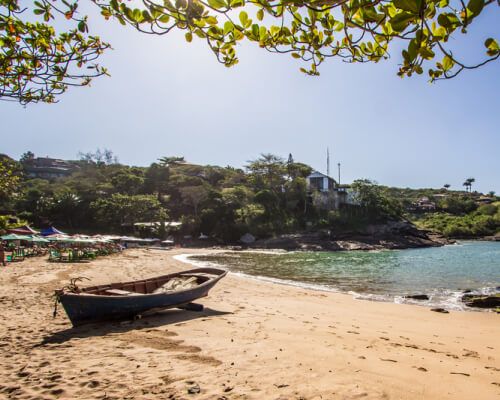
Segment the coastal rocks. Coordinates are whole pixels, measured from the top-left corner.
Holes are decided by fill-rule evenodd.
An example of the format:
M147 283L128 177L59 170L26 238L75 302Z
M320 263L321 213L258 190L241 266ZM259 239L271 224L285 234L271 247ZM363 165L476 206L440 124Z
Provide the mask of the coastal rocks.
M318 251L339 251L362 250L400 249L428 247L438 247L452 242L441 236L419 229L411 223L406 221L393 221L383 224L377 224L369 225L356 231L334 230L324 230L313 232L305 232L281 235L276 237L265 239L259 239L246 245L251 248L293 250Z
M488 296L483 296L473 295L467 294L462 297L462 301L469 307L488 309L492 309L500 307L500 294Z
M374 245L354 240L352 241L348 241L340 240L336 242L340 249L349 251L350 250L373 250L377 249Z
M442 313L446 314L450 312L449 311L443 308L432 308L431 311L435 312Z
M495 234L497 235L491 236L487 236L483 238L484 240L491 241L500 241L500 233Z
M293 236L295 235L283 235L274 238L257 240L251 247L271 249L296 250L301 248L300 243Z
M248 245L254 243L256 239L253 235L249 233L245 233L240 239L240 242Z
M428 295L424 294L416 294L414 295L408 295L404 296L405 299L422 300L428 300L430 299Z

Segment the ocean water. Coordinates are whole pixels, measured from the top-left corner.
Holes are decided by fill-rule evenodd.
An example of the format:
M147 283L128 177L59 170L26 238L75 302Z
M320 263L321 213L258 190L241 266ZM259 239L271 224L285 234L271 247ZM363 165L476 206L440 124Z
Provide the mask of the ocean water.
M467 241L452 245L434 248L398 250L334 252L291 252L269 251L231 251L205 255L185 255L185 260L198 265L217 265L234 272L266 280L323 290L327 290L350 293L359 298L443 307L449 309L467 309L460 300L464 290L472 290L472 293L483 294L500 292L500 242ZM425 294L430 296L430 301L420 301L405 299L404 295Z

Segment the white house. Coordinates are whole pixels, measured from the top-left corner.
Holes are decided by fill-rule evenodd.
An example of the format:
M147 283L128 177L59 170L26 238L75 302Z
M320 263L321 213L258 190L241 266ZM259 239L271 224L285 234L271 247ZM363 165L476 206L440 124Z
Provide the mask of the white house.
M338 209L343 204L356 204L353 194L350 191L350 185L340 185L332 178L318 171L314 171L306 178L309 191L313 197L313 200L316 205L322 208L331 209Z
M316 190L322 192L329 192L334 190L338 186L336 181L332 178L328 176L317 171L313 171L306 179L307 179L308 188L312 191L312 190Z

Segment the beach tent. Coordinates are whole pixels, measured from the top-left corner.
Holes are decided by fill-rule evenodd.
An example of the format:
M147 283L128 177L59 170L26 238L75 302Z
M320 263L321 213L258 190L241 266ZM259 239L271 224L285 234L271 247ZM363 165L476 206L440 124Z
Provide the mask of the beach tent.
M39 232L33 229L28 225L25 225L20 227L9 229L6 231L9 233L23 235L31 235L38 234Z
M54 235L56 234L50 236L49 235L47 239L51 242L72 242L74 239L71 237L63 234L59 235L61 234Z
M31 242L38 243L47 243L51 242L47 239L37 236L33 236L28 239L27 240Z
M89 244L92 243L92 244L96 242L97 241L90 238L78 237L72 237L74 238L70 238L70 240L67 240L71 243L85 243Z
M9 235L4 235L0 237L3 240L9 241L12 240L25 240L29 241L31 238L31 237L23 235L13 234L7 234Z
M59 235L64 235L66 234L53 227L49 227L41 230L41 234L44 236Z

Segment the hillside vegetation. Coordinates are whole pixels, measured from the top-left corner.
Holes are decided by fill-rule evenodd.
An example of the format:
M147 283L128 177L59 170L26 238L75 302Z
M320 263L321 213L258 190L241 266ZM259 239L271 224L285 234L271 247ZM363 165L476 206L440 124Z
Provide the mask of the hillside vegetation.
M335 233L361 231L369 225L408 219L415 222L419 227L436 231L450 237L474 237L494 234L499 231L499 203L478 207L475 193L454 192L443 189L405 189L380 186L368 180L355 180L349 190L354 203L334 209L321 200L319 194L308 190L306 177L313 171L309 165L295 161L290 154L288 161L270 153L248 162L244 169L190 164L181 157L165 157L147 167L138 167L119 164L109 151L83 154L79 160L71 162L73 172L69 176L49 179L31 178L28 168L34 157L32 153L26 153L19 162L6 158L0 161L7 177L0 187L0 229L8 227L8 214L39 227L53 224L70 232L86 232L132 233L133 223L178 221L183 224L173 233L178 237L189 235L196 237L203 234L224 242L237 241L245 232L261 238L271 237L279 234L306 231L329 230ZM422 213L412 211L413 206L423 195L436 202L436 212ZM164 237L168 234L162 223L159 229L141 234Z
M500 232L500 202L487 205L481 205L473 211L463 214L454 214L447 212L443 212L429 213L413 219L417 226L439 232L448 237L461 238L475 238L479 237L492 236Z
M317 200L318 195L308 192L306 177L313 171L310 166L294 161L291 155L287 161L270 153L248 162L244 170L231 167L204 166L187 163L182 157L165 157L147 167L136 167L119 164L109 153L105 158L101 153L82 155L80 160L72 162L75 167L71 176L53 179L30 178L27 169L33 157L32 152L17 164L19 181L16 188L0 199L1 213L14 215L37 226L52 224L69 231L129 232L135 222L182 221L181 229L176 233L179 237L189 235L196 237L202 233L225 242L235 241L248 232L258 237L270 237L277 234L356 224L400 218L401 212L398 203L387 198L380 187L369 181L358 181L354 185L358 194L358 207L333 211ZM166 236L163 227L160 231L143 233Z

